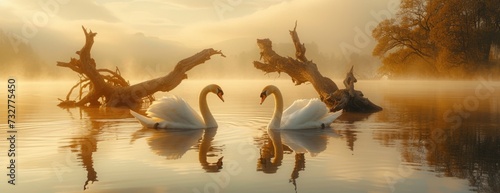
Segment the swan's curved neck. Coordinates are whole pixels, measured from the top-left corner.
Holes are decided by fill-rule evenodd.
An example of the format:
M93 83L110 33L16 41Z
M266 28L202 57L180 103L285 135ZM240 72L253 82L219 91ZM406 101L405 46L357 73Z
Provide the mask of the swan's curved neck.
M279 129L283 111L283 98L281 92L277 89L275 89L270 92L273 94L274 94L275 102L275 108L273 113L273 117L271 121L268 126L269 129Z
M206 99L207 95L210 91L210 89L209 87L205 87L201 92L199 98L199 102L200 112L204 120L205 124L207 127L208 128L214 128L218 127L218 126L215 120L208 107L207 101Z

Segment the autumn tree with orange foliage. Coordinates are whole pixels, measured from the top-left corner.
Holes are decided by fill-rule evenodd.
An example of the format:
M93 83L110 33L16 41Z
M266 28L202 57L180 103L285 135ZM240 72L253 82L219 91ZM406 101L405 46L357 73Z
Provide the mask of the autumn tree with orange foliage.
M500 1L496 0L402 0L396 17L384 20L373 30L373 36L376 40L377 44L373 51L373 55L381 58L383 63L381 72L395 78L412 76L427 77L462 78L472 77L477 72L499 66L499 62L490 60L491 47L500 46Z

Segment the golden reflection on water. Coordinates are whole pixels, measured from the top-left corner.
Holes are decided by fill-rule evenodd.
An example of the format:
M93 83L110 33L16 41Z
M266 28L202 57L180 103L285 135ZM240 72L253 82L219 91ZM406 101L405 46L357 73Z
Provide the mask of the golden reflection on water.
M340 133L346 141L346 144L351 151L354 151L354 146L355 142L357 139L357 134L359 131L358 132L356 126L354 123L366 120L371 114L359 113L343 113L342 115L338 117L336 121L341 122L348 123L344 128L343 130L340 130Z
M397 130L374 130L373 137L383 145L390 146L399 144L402 158L405 162L422 164L430 167L431 171L435 172L438 176L455 177L467 180L473 191L484 192L500 192L500 112L498 111L500 95L498 82L490 96L483 99L477 97L475 92L481 83L469 83L466 87L455 89L458 85L437 85L443 87L450 86L443 91L422 93L418 94L422 96L400 96L386 95L384 98L389 106L390 110L376 115L377 119L383 122L396 122L401 124Z
M71 152L75 154L78 160L80 160L82 165L87 172L87 176L86 180L83 185L83 190L87 190L88 185L98 181L98 173L94 167L94 163L93 154L97 152L98 150L99 135L104 132L104 128L111 126L116 123L112 120L116 120L130 117L127 109L107 108L108 109L94 108L79 108L79 118L81 119L87 117L90 121L87 123L91 124L87 126L82 134L72 137L68 145L61 146L61 148L70 148ZM103 119L107 120L109 121L103 121Z
M208 162L208 157L214 157L222 151L220 147L212 146L212 142L217 132L217 128L212 129L194 130L156 130L148 128L143 128L131 134L131 143L149 134L147 138L147 142L152 152L167 159L179 159L189 150L196 149L199 153L199 161L201 168L207 172L219 172L223 165L223 157L218 158L214 163ZM97 172L94 166L93 154L98 151L99 136L103 131L105 127L111 127L118 120L131 117L128 109L112 108L80 108L80 119L87 116L90 120L90 125L84 133L71 138L69 145L60 146L62 148L69 148L76 156L87 173L86 180L83 184L83 190L87 189L89 185L99 181Z
M295 154L294 159L295 160L293 169L290 175L290 183L292 183L296 192L297 190L297 178L299 178L299 172L306 170L306 161L305 154L309 153L311 157L317 156L327 148L328 141L330 137L339 137L339 135L330 129L318 130L268 130L260 138L255 140L264 141L260 148L260 157L257 163L257 171L261 171L265 173L276 173L281 165L283 160L284 154Z
M394 174L399 177L394 186L397 193L422 188L419 184L440 188L426 190L433 192L458 190L480 192L500 192L500 83L495 83L493 92L489 98L478 100L477 109L463 111L465 102L473 99L478 82L456 82L422 81L404 82L382 81L359 81L357 87L375 103L384 107L384 111L373 114L345 113L334 122L332 130L325 130L289 132L267 132L264 128L271 117L273 103L259 104L259 92L266 84L277 84L285 95L285 107L300 98L311 98L317 96L311 85L294 86L290 81L268 81L215 81L224 89L226 102L220 104L216 97L208 97L209 106L220 126L216 129L185 131L167 131L142 128L126 109L79 108L63 109L56 106L57 100L65 95L69 84L59 83L19 83L19 111L20 149L23 153L19 160L20 181L27 183L18 187L20 191L71 192L77 191L96 192L107 190L122 192L128 189L152 191L160 187L172 192L193 192L192 186L203 189L207 184L214 183L212 175L227 175L227 163L236 163L243 172L232 177L228 186L217 188L229 192L254 192L258 190L269 190L275 192L330 192L333 188L345 192L390 191L391 184L386 181L387 173ZM169 94L176 94L186 99L194 109L198 109L197 98L199 90L211 81L185 81L170 93L159 93L157 97ZM250 149L257 151L256 157L242 157L237 145L247 138L252 138L254 143ZM410 167L409 175L398 173L400 167ZM0 116L5 117L5 112L0 111ZM0 133L0 137L5 138L5 133ZM260 189L255 189L255 184L259 184ZM35 185L26 186L29 182Z
M196 150L199 152L198 156L201 167L207 172L219 172L223 165L223 157L218 158L216 162L212 163L208 161L208 157L215 157L222 151L221 147L213 146L212 143L217 132L217 128L204 129L200 130L159 130L148 128L143 128L132 134L131 142L132 142L143 137L147 134L150 134L147 140L148 144L150 147L151 151L160 156L166 157L166 159L180 159L189 150Z

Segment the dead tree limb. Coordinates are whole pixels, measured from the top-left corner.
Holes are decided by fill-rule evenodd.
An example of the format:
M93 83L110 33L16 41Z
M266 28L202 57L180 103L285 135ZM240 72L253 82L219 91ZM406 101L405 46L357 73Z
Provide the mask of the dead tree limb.
M289 75L296 86L306 82L310 82L320 96L321 100L329 107L331 111L335 111L342 110L350 112L365 112L367 113L380 111L382 108L374 104L364 97L360 90L352 93L359 93L355 95L349 95L349 89L355 90L353 84L355 79L353 75L349 83L352 87L345 89L339 89L335 83L329 78L322 76L318 69L316 64L311 61L309 61L305 55L306 49L304 45L300 41L297 31L296 32L297 23L295 23L294 29L289 31L296 50L295 59L290 57L282 57L275 52L272 47L272 41L268 39L257 39L257 44L260 49L260 61L254 61L254 67L268 73L276 72L279 73L283 72Z
M182 82L181 81L187 78L186 72L198 65L210 59L211 56L218 54L225 57L221 51L210 48L202 51L190 57L180 61L170 73L165 76L146 81L133 85L131 85L122 77L118 68L114 71L107 69L96 69L96 65L95 61L91 56L91 49L94 42L94 38L97 34L82 27L86 40L84 46L76 53L80 58L71 58L69 62L57 62L57 66L69 68L83 77L81 81L71 88L65 100L61 100L60 106L64 107L81 106L94 106L103 105L113 107L122 107L135 108L139 107L145 97L152 99L152 95L156 92L161 91L170 91ZM71 92L79 85L88 85L89 89L85 96L81 96L83 91L80 91L80 99L77 101L70 100ZM98 99L103 99L101 104Z
M107 101L106 106L131 106L140 102L143 98L151 95L156 92L161 91L165 92L171 90L181 83L182 80L187 79L187 75L186 72L198 65L203 63L208 60L209 60L212 55L219 54L224 57L225 57L221 51L216 50L209 48L202 51L188 58L184 59L177 63L173 71L165 76L150 80L126 87L119 87L114 89L113 96Z

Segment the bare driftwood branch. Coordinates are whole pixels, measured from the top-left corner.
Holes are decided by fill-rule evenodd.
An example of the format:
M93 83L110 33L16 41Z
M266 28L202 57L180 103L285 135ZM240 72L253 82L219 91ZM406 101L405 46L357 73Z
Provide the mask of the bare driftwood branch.
M75 85L71 88L65 100L58 99L62 101L59 105L64 107L81 106L87 105L92 106L102 105L98 100L102 98L106 106L118 107L122 106L132 108L138 108L145 97L153 100L152 96L155 92L162 91L170 91L182 82L181 81L187 78L186 72L198 65L210 59L211 56L218 54L225 57L223 53L219 50L215 50L211 48L203 50L196 54L179 62L172 71L165 76L146 81L130 86L128 82L122 77L118 68L114 71L107 69L96 69L96 65L95 61L91 56L91 49L94 42L94 37L98 34L82 27L86 39L84 46L76 53L80 58L71 58L69 62L57 62L57 66L69 68L84 77ZM70 96L73 90L80 85L79 101L70 100ZM89 89L83 97L82 89L87 87Z
M268 73L276 72L279 73L283 72L289 75L296 86L309 81L314 87L321 99L329 107L331 111L335 111L342 110L352 112L376 112L382 110L382 108L372 103L366 98L364 98L362 92L354 90L354 83L356 80L352 72L348 75L349 80L344 82L348 88L339 90L336 84L329 78L322 76L318 69L316 64L308 60L305 55L306 49L304 45L300 41L298 34L296 30L297 21L293 30L290 30L290 34L296 50L295 59L290 57L282 57L275 52L272 47L272 41L268 39L257 39L257 44L260 49L260 61L254 61L254 67Z
M306 49L304 44L303 43L301 44L300 40L296 31L297 23L297 21L296 20L294 29L293 31L289 31L295 46L296 52L295 54L297 59L302 62L306 62L308 61L305 55Z
M182 80L187 79L186 72L198 65L203 63L208 60L209 60L212 55L219 54L224 57L225 57L221 51L215 50L211 48L202 51L190 57L180 61L170 73L165 76L143 82L127 87L120 88L116 88L114 91L113 97L109 99L106 105L109 106L121 106L125 105L130 107L130 106L139 102L143 98L153 94L159 91L169 91L171 90L181 83Z

